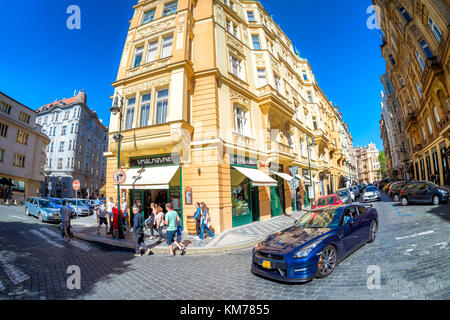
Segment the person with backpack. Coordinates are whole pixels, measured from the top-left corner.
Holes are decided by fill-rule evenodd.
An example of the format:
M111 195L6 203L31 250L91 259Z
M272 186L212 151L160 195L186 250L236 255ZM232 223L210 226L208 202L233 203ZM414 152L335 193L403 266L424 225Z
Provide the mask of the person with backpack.
M195 222L196 220L196 233L197 237L199 237L201 233L201 211L200 204L198 201L195 206L196 206L196 211L194 217Z
M168 257L175 257L173 245L177 246L181 250L182 256L185 252L185 246L181 244L177 241L174 242L177 231L177 225L181 220L177 212L173 210L173 205L169 202L166 206L167 213L165 217L165 221L164 222L167 227L166 241L169 247L170 254L169 252Z
M202 241L204 237L204 231L206 230L209 234L211 238L214 238L214 234L212 232L209 228L210 226L210 222L209 209L203 201L200 206L202 215L201 218L201 233L199 237Z
M162 242L164 238L163 234L164 220L164 213L163 209L159 206L156 206L155 213L156 211L155 222L155 226L159 236L159 240L157 242L158 244L162 243Z
M132 209L134 214L133 235L133 240L135 244L135 256L140 257L138 256L142 256L140 249L140 247L143 247L147 255L152 255L153 253L150 248L147 247L144 240L144 223L142 214L140 214L140 208L134 205Z

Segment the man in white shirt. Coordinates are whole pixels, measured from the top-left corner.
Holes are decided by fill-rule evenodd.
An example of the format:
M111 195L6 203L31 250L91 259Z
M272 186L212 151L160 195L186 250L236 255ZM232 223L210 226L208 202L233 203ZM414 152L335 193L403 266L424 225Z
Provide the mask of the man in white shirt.
M113 219L113 214L112 210L114 206L113 199L113 197L110 197L109 201L106 204L106 208L108 221L109 229L108 234L112 234L113 232L113 224L112 217Z
M125 218L125 229L127 233L128 231L128 225L129 227L128 220L128 210L127 203L125 198L122 198L121 207L121 211L122 211Z

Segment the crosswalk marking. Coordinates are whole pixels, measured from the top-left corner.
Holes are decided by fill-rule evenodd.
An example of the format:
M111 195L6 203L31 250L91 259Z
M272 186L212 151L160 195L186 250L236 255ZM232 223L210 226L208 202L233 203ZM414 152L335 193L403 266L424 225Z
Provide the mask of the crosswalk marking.
M48 238L43 234L40 232L36 230L31 230L31 234L32 233L43 240L53 245L54 246L59 248L63 248L64 246L55 242Z
M0 265L3 269L6 274L15 285L19 284L20 283L29 279L30 277L26 274L19 268L14 266L15 265L10 264L5 256L5 251L1 251L3 252L0 252Z
M92 248L90 245L83 243L78 242L71 240L68 244L78 248L79 249L86 252L91 250ZM61 234L59 233L57 233L48 229L44 228L42 228L39 230L46 233L49 235L54 238L61 239L62 241Z

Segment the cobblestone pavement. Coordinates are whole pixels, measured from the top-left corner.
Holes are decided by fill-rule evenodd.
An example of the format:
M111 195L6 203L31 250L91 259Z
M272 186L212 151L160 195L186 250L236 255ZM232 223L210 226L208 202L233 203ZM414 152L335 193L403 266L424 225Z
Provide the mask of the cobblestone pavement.
M412 206L404 208L393 206L383 194L384 201L373 203L380 215L379 233L376 241L363 247L339 264L333 274L322 280L317 279L305 284L283 284L256 277L250 273L251 254L250 250L211 256L179 256L175 257L155 256L135 258L130 252L111 251L78 240L68 243L63 241L56 226L39 223L37 219L25 216L22 207L0 207L0 299L201 299L247 299L251 300L270 299L450 299L450 220L450 204L439 206ZM68 290L66 280L69 276L66 272L69 265L78 265L81 271L81 290ZM379 266L381 273L381 288L369 290L367 286L368 266Z

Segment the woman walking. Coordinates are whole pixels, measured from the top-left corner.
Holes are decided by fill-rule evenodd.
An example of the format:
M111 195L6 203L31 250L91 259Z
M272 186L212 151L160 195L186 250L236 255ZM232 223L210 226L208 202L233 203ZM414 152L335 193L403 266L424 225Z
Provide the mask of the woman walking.
M155 216L155 226L159 236L159 240L157 242L158 244L162 242L164 238L163 236L164 218L164 213L163 209L159 206L157 206L155 210L156 215Z
M204 231L206 230L209 234L211 238L214 238L214 235L210 229L209 230L210 224L209 209L203 201L200 206L201 210L201 229L200 240L203 240L204 236Z
M200 204L198 201L195 206L196 206L196 211L194 216L194 220L196 220L196 233L197 237L199 237L201 232L201 211Z

